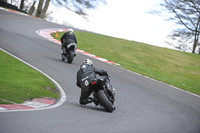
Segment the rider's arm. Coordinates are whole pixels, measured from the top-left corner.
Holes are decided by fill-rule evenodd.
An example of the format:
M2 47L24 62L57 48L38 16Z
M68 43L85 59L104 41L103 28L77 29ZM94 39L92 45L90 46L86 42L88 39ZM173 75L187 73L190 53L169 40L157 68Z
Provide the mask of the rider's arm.
M95 71L95 73L100 75L101 76L108 76L108 73L105 71L101 69L99 69L94 67Z
M63 34L63 35L60 39L61 43L63 43L63 41L65 34Z
M76 78L77 80L76 85L80 88L81 88L80 83L78 80L78 71L77 73L77 77Z
M76 85L80 88L81 88L80 84L77 80Z

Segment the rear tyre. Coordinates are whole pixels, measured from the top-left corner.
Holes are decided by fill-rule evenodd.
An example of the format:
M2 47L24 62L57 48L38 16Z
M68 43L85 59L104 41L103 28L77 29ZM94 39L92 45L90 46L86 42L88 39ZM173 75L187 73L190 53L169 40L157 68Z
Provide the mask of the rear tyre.
M107 112L112 112L115 108L114 107L105 94L103 90L99 90L97 94L97 98L98 97L101 104L105 109Z
M69 51L69 56L67 57L68 63L70 63L71 64L73 60L74 56L74 51L70 50Z

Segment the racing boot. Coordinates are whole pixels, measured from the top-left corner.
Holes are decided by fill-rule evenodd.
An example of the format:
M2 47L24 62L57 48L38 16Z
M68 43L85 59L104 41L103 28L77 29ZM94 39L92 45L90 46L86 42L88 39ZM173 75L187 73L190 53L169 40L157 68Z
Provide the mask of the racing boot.
M81 101L78 102L82 105L82 106L87 104L93 102L91 97L88 98Z
M94 101L95 106L98 106L99 104L99 102L97 98L93 98L92 101L93 103Z

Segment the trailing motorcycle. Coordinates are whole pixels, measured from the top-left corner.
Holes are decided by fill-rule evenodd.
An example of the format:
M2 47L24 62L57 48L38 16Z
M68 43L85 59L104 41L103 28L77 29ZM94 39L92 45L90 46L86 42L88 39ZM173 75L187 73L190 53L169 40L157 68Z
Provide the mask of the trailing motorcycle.
M76 51L77 47L76 43L71 43L69 44L68 44L66 49L63 49L62 58L62 59L64 62L66 58L67 62L71 64L72 63L74 58L76 55Z
M111 111L115 110L114 102L115 100L115 94L114 90L115 90L110 83L110 81L111 77L109 76L99 76L97 79L91 82L90 87L93 92L92 95L93 93L93 99L96 99L96 102L94 102L96 105L97 106L99 105L104 107L107 112L113 112Z

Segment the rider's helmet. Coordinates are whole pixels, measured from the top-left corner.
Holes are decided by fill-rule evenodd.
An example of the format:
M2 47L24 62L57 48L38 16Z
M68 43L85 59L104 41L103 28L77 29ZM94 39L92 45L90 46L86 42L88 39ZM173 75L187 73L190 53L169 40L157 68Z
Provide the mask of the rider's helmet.
M89 66L93 66L93 64L92 60L88 59L85 59L83 63L84 64L88 64Z
M71 28L69 29L68 30L68 31L73 33L73 29Z

